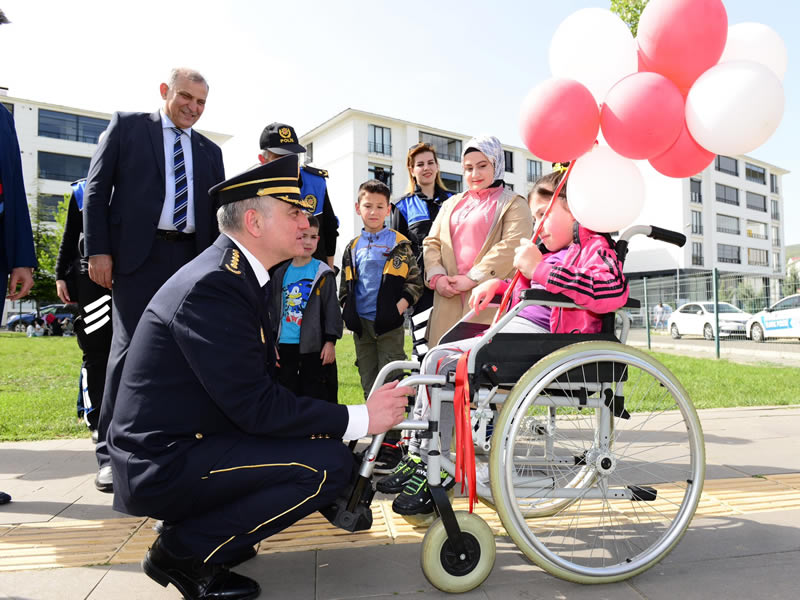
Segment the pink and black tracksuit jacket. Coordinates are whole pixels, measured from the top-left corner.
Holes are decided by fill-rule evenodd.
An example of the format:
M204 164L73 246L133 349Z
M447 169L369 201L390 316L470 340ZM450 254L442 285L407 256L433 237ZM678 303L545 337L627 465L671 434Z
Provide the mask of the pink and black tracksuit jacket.
M564 294L586 309L553 307L549 324L552 333L595 333L601 330L601 315L616 310L624 305L628 297L628 286L622 271L622 265L605 237L575 223L573 242L568 248L560 264L552 264L542 261L534 271L532 280L543 286L548 292Z

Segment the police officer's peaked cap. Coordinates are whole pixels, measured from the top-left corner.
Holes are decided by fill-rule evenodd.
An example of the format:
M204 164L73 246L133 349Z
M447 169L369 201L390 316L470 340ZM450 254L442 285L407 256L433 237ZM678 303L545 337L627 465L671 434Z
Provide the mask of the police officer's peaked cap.
M298 155L289 155L265 164L259 165L213 186L208 192L216 206L257 197L270 196L302 208L306 210L313 210L313 203L301 197L298 178L299 170Z
M279 155L303 153L306 152L306 148L298 143L298 139L294 128L289 125L282 123L274 122L266 126L262 133L260 139L260 146L262 150L267 150Z

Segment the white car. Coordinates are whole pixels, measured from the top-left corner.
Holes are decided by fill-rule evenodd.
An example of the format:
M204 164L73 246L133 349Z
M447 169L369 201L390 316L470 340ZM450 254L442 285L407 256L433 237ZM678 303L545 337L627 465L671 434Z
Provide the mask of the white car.
M800 293L782 299L766 309L755 314L747 321L746 328L747 337L757 342L763 342L766 338L796 337L800 338Z
M714 302L694 302L682 305L668 318L668 328L673 339L678 339L684 335L701 335L708 340L713 340L715 333ZM752 315L743 311L731 304L724 302L719 302L719 325L721 337L736 335L744 336L746 332L746 324Z

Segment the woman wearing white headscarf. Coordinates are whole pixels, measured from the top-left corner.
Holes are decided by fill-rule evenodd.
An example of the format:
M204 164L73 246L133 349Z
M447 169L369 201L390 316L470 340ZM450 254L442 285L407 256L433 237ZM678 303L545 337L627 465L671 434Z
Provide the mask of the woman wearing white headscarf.
M462 163L467 190L446 200L423 243L423 250L426 285L434 290L434 303L428 326L427 337L429 347L436 345L443 334L455 324L469 309L470 290L485 280L493 278L508 278L513 272L514 250L518 247L520 238L530 239L533 232L533 220L525 198L504 187L504 151L498 139L493 136L475 137L467 143L462 154ZM480 322L490 323L495 311L481 311Z

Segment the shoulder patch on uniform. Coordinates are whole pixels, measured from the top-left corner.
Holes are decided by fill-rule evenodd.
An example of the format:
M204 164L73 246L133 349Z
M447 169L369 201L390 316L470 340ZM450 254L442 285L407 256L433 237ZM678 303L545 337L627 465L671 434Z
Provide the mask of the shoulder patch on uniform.
M238 248L227 248L223 254L220 264L220 268L240 277L244 278L244 270L241 265L243 258L241 252Z
M330 175L328 173L326 170L317 168L309 165L304 165L303 170L313 175L317 175L326 178Z

